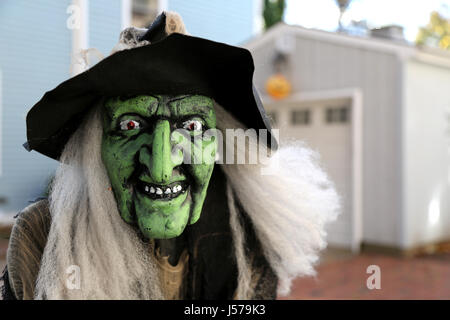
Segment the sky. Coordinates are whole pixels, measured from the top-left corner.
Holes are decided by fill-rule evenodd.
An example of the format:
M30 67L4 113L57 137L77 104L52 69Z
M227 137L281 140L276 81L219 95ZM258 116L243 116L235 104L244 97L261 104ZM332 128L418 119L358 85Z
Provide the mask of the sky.
M349 24L353 20L357 21L366 20L369 27L374 28L392 24L400 25L404 27L404 35L407 40L413 42L415 39L420 26L424 26L428 23L430 14L433 10L437 10L441 13L450 18L450 0L353 0L343 16L343 25ZM331 31L336 31L338 24L339 11L335 0L286 0L286 7L284 19L285 23L300 25L309 28L313 28Z

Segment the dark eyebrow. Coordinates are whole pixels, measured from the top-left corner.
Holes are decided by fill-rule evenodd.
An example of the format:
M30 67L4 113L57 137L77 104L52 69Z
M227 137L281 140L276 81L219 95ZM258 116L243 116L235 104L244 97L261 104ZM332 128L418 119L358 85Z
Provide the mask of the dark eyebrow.
M214 109L209 100L205 101L202 99L198 99L195 97L201 98L201 96L193 95L180 95L172 98L169 103L171 110L172 114L175 118L179 118L190 117L197 115L205 119L209 118ZM187 104L190 108L186 109L182 106L187 106Z
M184 99L193 96L191 95L179 95L181 96L176 96L172 98L169 99L168 102L172 102Z
M158 98L149 94L148 96L142 96L138 99L139 96L135 96L134 98L130 98L125 100L120 100L119 97L111 100L109 99L104 102L104 105L108 114L110 115L111 119L115 119L121 116L126 113L135 113L140 114L149 115L153 114L156 110L156 105L158 105L153 102L156 102ZM129 104L125 102L132 99L136 99L134 103Z

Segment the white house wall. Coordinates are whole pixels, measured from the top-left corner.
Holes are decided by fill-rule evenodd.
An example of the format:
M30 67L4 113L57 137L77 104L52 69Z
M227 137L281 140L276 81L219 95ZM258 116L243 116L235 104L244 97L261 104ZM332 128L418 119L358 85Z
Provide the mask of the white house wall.
M294 92L313 92L346 88L360 88L362 95L363 133L363 241L368 243L392 246L399 246L402 238L401 214L402 210L401 191L401 128L401 65L400 60L393 51L354 46L353 43L326 40L291 32L295 39L295 49L289 59L289 65L285 74L292 80ZM271 62L275 53L275 41L269 38L264 41L249 43L249 47L253 54L255 63L255 83L260 91L265 92L264 86L267 79L274 71Z
M411 247L420 246L428 243L450 239L450 68L440 67L418 62L412 61L406 65L405 100L405 110L404 141L405 155L404 178L405 191L404 195L405 207L405 232L403 240L403 247Z

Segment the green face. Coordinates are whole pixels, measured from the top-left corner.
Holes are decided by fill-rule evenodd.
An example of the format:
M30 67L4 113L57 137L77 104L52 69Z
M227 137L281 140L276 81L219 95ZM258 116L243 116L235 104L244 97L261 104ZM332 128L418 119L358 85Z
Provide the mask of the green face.
M216 120L212 99L204 96L177 96L145 95L125 100L114 98L107 100L104 105L103 122L102 156L122 218L128 223L137 225L145 237L155 239L166 239L180 236L188 223L193 224L199 219L214 165L214 159L217 148L217 142L214 136L207 135L215 130Z

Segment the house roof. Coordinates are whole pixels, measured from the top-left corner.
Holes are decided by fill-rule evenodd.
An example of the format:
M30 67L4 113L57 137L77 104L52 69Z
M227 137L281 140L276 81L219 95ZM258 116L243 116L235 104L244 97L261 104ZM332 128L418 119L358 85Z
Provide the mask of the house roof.
M309 39L320 40L341 45L375 51L379 51L394 54L405 60L411 59L426 63L440 66L450 68L450 53L441 49L426 47L421 47L405 42L395 41L387 39L371 37L365 37L314 29L310 29L295 25L288 25L284 23L278 23L266 32L255 37L246 42L243 46L251 51L257 50L260 47L266 45L275 39L280 38L286 35L293 35Z

